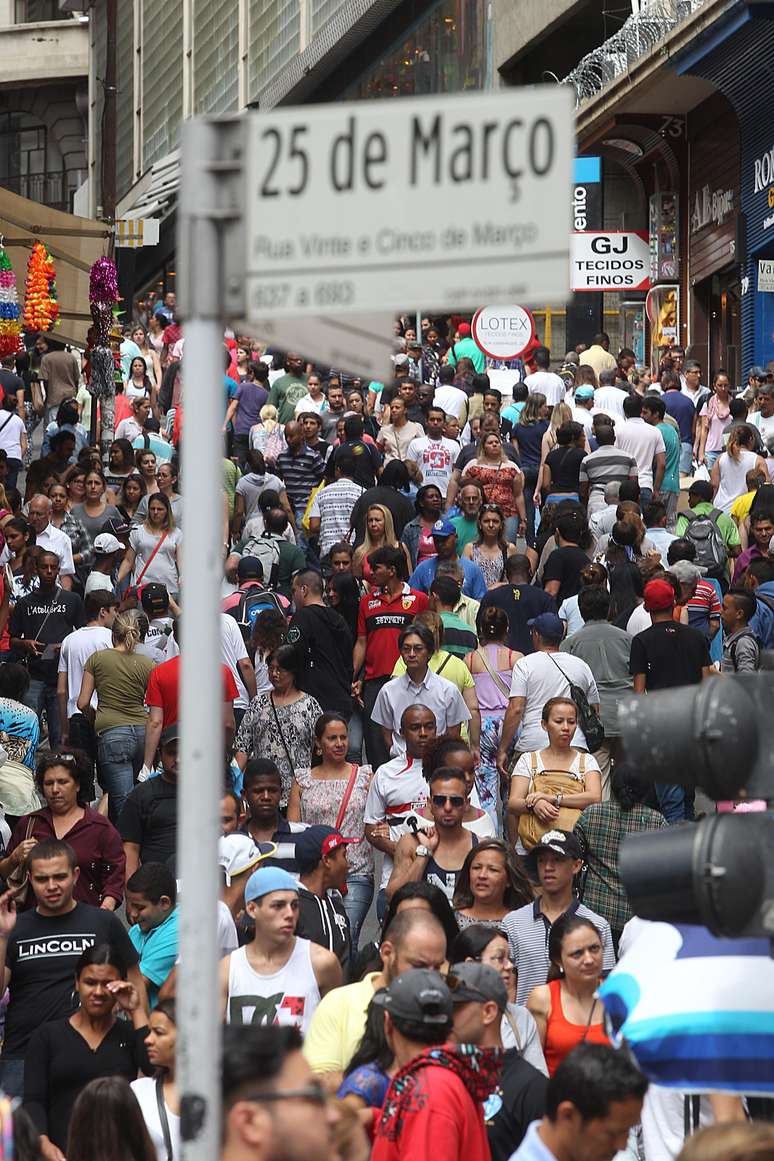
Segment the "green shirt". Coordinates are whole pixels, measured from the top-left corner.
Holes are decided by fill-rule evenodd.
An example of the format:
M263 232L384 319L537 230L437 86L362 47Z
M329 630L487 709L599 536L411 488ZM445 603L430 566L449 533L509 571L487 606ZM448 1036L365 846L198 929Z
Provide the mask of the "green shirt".
M230 516L234 516L235 494L236 485L241 475L240 468L231 460L225 458L223 462L224 468L224 490L227 496Z
M468 624L453 612L444 611L440 613L444 628L444 632L442 648L447 652L457 656L462 657L477 649L478 645L477 637Z
M470 520L462 515L454 517L451 521L457 532L457 550L459 555L461 555L466 545L473 542L477 538L478 534L477 519Z
M662 434L664 440L666 453L665 460L665 470L661 485L661 492L680 493L680 483L679 468L681 448L678 428L664 422L660 422L656 425Z
M267 402L278 409L278 422L283 425L293 420L295 415L295 406L308 392L307 375L296 376L286 373L277 379L272 385Z
M473 363L475 371L480 374L485 371L486 363L486 357L484 353L471 337L465 337L454 344L449 352L448 361L452 366L456 366L460 358L469 358Z
M115 649L106 649L94 653L85 662L84 671L92 674L98 701L95 724L97 734L107 729L129 726L145 726L148 720L144 705L147 684L155 662L143 654L122 652Z
M737 525L729 515L721 513L717 520L717 526L727 549L741 545ZM713 504L709 502L700 502L689 510L698 516L708 516L713 510ZM678 517L675 531L678 537L684 537L688 525L688 521L684 514Z

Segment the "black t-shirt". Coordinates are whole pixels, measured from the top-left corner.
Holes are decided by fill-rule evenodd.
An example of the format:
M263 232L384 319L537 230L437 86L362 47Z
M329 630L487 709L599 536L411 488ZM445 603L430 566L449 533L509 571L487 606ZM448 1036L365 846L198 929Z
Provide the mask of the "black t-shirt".
M351 454L355 460L355 466L354 481L366 489L373 487L376 479L376 473L382 464L382 456L375 444L369 444L360 438L345 443L334 450L329 463L329 475L333 478L337 461L344 455Z
M14 372L4 368L0 368L0 386L4 394L0 395L0 399L24 390L24 382L22 378Z
M521 465L524 471L531 470L536 471L540 463L543 437L548 427L548 420L541 420L533 424L524 424L518 423L512 427L511 432L512 439L516 442L521 459Z
M645 673L647 691L672 688L684 685L697 684L702 680L702 669L711 664L707 640L703 633L693 627L672 621L655 622L655 624L633 637L630 658L630 675Z
M580 465L587 453L584 448L572 447L555 447L547 456L545 461L551 472L551 479L550 492L555 493L578 492L579 486L579 475Z
M45 644L60 644L69 633L84 626L86 622L83 600L76 594L58 587L55 593L45 596L36 591L20 599L14 607L10 620L10 637L37 640ZM47 660L29 654L28 669L31 677L42 679L48 684L55 684L57 679L58 651L52 658Z
M176 782L168 782L165 777L159 775L135 786L126 799L118 823L119 834L124 842L140 844L140 862L165 862L176 853L178 815Z
M299 685L304 692L316 698L324 711L336 710L349 716L352 712L351 689L353 675L351 635L346 623L336 610L325 606L314 605L299 609L293 616L288 631L288 642L297 647L304 657L305 662Z
M502 608L506 613L509 625L508 640L508 647L512 650L530 654L534 651L528 621L543 612L557 612L557 605L553 598L542 589L530 584L506 584L499 586L485 594L480 603L480 614L486 608L492 606Z
M129 938L125 927L113 912L78 902L71 912L55 916L41 916L35 909L18 914L14 930L8 942L6 965L11 972L10 999L6 1015L3 1057L19 1057L23 1055L30 1037L40 1025L69 1015L74 1011L73 986L76 963L84 950L100 944L110 944L118 949L128 968L139 962L139 957Z
M560 587L556 599L559 606L566 598L579 594L581 587L580 573L582 569L588 566L589 562L588 554L579 547L572 545L555 549L548 557L544 566L543 579L544 583L550 581L560 581Z
M518 1049L510 1049L505 1054L500 1084L484 1105L484 1115L492 1161L508 1161L523 1139L530 1124L543 1117L545 1110L546 1089L549 1079L521 1057Z

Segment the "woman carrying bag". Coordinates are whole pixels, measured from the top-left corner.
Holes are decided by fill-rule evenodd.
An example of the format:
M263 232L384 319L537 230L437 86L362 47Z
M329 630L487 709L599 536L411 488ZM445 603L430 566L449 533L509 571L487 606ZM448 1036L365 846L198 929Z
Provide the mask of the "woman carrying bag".
M521 753L513 772L507 810L518 829L517 849L522 853L530 850L548 829L572 831L581 811L590 805L601 801L601 776L598 764L592 755L571 745L577 726L577 707L570 698L556 697L548 700L544 705L541 717L542 725L548 736L548 746L543 750Z

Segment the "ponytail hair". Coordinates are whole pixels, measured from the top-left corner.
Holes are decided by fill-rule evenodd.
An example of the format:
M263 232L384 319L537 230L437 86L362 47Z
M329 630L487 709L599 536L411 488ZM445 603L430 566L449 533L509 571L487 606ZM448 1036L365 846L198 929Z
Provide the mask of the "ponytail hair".
M137 645L143 639L137 618L133 614L133 610L117 614L113 624L112 633L114 642L125 646L128 652L133 653Z

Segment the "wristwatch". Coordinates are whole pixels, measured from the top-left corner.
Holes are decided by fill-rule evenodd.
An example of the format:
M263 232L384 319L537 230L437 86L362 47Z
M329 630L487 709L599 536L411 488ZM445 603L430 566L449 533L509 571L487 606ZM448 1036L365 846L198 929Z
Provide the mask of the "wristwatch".
M416 849L416 856L424 858L432 858L432 853L428 847L423 844L419 844Z
M560 808L562 803L563 795L562 793L557 793L554 797L554 805L558 808Z

